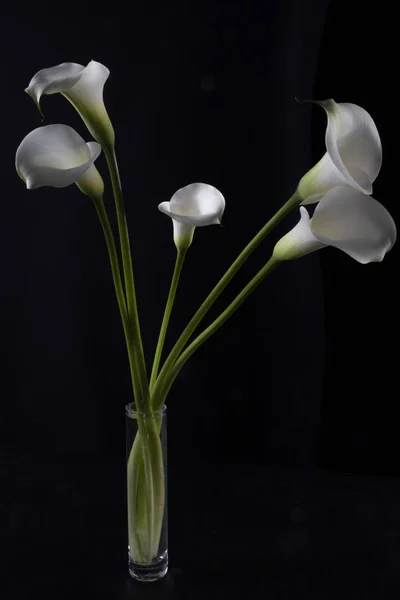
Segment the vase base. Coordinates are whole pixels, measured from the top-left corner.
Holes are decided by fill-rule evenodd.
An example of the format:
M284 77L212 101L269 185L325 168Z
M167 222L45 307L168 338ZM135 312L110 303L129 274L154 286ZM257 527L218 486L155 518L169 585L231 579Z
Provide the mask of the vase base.
M168 553L167 551L152 562L147 564L133 562L128 552L128 558L129 572L130 576L138 581L145 582L149 582L156 581L162 578L167 574L168 568Z

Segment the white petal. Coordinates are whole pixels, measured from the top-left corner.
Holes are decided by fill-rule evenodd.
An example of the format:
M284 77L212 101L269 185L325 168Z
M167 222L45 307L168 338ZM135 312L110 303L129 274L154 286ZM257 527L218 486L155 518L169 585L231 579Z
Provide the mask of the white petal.
M316 238L311 229L310 224L310 218L307 209L303 207L300 207L300 220L294 228L278 241L274 248L273 254L276 259L283 260L290 260L298 258L323 247L326 245Z
M162 202L158 207L160 211L171 217L173 221L174 241L177 248L188 248L192 241L195 227L216 224L220 224L225 207L225 201L223 195L214 187L210 185L201 183L194 183L180 189L174 194L169 202Z
M346 180L334 164L331 159L328 153L325 153L321 160L302 178L299 184L299 194L306 199L301 204L303 205L312 204L320 201L327 192L334 187L339 185L341 186L346 185Z
M188 216L177 213L172 212L170 202L162 202L158 207L160 211L169 216L175 221L184 224L191 226L204 226L214 224L219 224L220 220L213 215Z
M174 194L169 202L164 202L159 205L159 209L163 212L179 222L195 226L203 226L213 224L219 224L225 208L225 201L223 195L214 187L210 185L201 183L195 183L186 186L180 189Z
M326 244L339 248L359 262L364 264L371 262L381 261L396 241L396 226L390 214L381 204L371 197L347 186L333 189L323 198L317 206L311 221L311 228L317 239Z
M71 103L80 115L92 136L100 143L108 148L113 147L115 140L115 135L113 127L105 107L103 99L103 91L104 85L109 76L110 72L107 67L98 62L92 60L84 70L81 76L74 86L63 92L63 94Z
M103 198L104 190L104 183L102 178L100 174L93 163L89 167L75 182L79 189L85 194L92 198L101 199ZM97 147L99 145L96 143Z
M326 133L326 146L332 160L341 173L345 176L349 184L367 194L372 194L372 184L375 180L380 170L382 161L382 149L380 137L374 121L367 111L361 107L350 103L335 103L332 99L324 103L328 116L328 125Z
M337 103L331 99L317 103L326 109L328 117L327 129L325 138L327 153L301 180L299 186L299 192L305 200L304 204L318 201L322 196L336 185L348 185L366 194L372 194L372 184L375 180L380 170L382 161L382 147L378 131L372 117L362 107L349 103Z
M62 63L53 67L43 69L36 73L25 90L35 101L38 106L41 96L45 94L53 94L59 92L63 92L73 87L79 80L86 67L76 63Z
M56 124L38 128L29 133L21 143L16 152L16 169L27 185L28 189L38 188L42 186L65 187L75 182L93 163L101 152L100 146L95 142L86 143L75 130L65 125Z
M61 91L65 92L65 96L72 101L72 103L81 109L90 110L101 111L105 110L103 100L103 91L104 85L110 74L109 69L102 64L92 60L82 72L80 77L77 79L75 84Z
M185 224L173 219L173 234L174 242L177 248L188 248L192 242L195 229L195 226Z
M110 72L103 64L93 60L85 67L76 63L65 63L39 71L32 79L26 91L32 96L40 111L39 98L44 94L62 93L71 103L78 112L94 138L102 144L113 146L115 139L114 130L104 105L103 96L104 85L109 76Z

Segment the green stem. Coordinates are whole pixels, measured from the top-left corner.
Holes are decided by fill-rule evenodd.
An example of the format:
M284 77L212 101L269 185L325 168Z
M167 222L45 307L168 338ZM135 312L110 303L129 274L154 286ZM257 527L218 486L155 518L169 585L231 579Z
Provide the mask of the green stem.
M151 540L149 537L148 515L146 497L146 486L142 494L143 485L139 485L139 481L143 483L144 465L142 448L142 444L139 431L137 431L129 456L127 466L127 493L128 509L127 513L128 521L128 533L130 553L131 559L137 563L150 562L151 558Z
M158 549L154 547L157 539L159 518L164 508L164 475L160 440L152 417L150 395L142 342L137 306L128 230L121 183L114 146L103 146L110 174L114 195L120 240L127 304L130 347L128 351L131 368L132 379L139 382L139 393L135 393L136 405L138 409L138 426L143 453L145 480L148 531L150 551L150 556L154 556ZM135 462L128 461L128 468L135 469ZM127 510L135 510L130 505Z
M162 394L157 397L158 404L154 406L154 410L160 410L163 404L173 382L184 365L193 353L214 333L220 328L223 324L256 289L267 275L268 275L280 264L279 260L272 256L266 264L229 305L214 322L205 329L185 350L176 361L172 369L169 373L164 383Z
M131 481L133 481L133 485L132 489L136 507L135 514L138 521L143 521L143 507L140 506L141 488L143 485L143 478L144 464L142 448L140 437L140 435L136 434L131 450L129 458L130 462L135 465L134 470L132 469ZM154 413L158 436L160 435L162 420L162 411ZM164 507L162 505L161 520L161 526ZM135 475L133 479L133 471ZM162 474L161 479L165 475ZM137 500L139 497L139 503Z
M174 302L180 276L187 250L187 248L178 248L176 258L175 266L172 278L168 297L161 326L157 345L155 353L150 382L150 390L151 390L157 378L159 366L161 358L166 335L167 330Z
M114 238L102 198L92 198L104 233L109 254L112 273L117 299L121 315L127 349L134 395L137 400L141 397L140 381L137 362L134 357L134 349L132 341L132 334L129 324L129 317L124 296L116 248ZM143 417L138 416L138 425L139 429L142 433L141 438L144 449L143 455L143 459L146 466L146 489L148 514L149 544L151 546L153 535L152 525L154 520L154 487L152 473L150 451L148 447L148 439L146 433L146 425ZM130 467L132 461L128 461L128 472ZM128 514L130 503L128 500Z
M154 412L147 418L147 429L151 460L152 470L154 480L153 505L153 519L151 535L152 533L152 555L156 557L159 543L165 506L165 485L164 478L165 478L161 440L159 434L159 425L157 421L154 417Z
M139 381L136 362L133 358L133 351L129 326L129 316L127 310L119 266L118 257L113 234L108 218L102 198L92 198L103 230L108 250L113 279L115 289L123 326L131 371L133 389L135 397L140 396Z
M151 460L151 453L146 422L142 414L151 410L149 390L145 363L137 307L128 229L121 182L114 146L110 147L103 146L109 170L113 191L116 209L119 233L127 303L129 331L129 338L132 342L132 351L128 350L136 404L138 411L138 425L143 446L146 480L146 489L150 544L153 537L154 511L154 477ZM135 380L139 382L139 391L135 383ZM128 469L130 464L128 460Z
M145 362L138 314L130 248L129 237L121 183L116 156L114 148L110 148L104 147L104 151L108 165L115 201L120 241L127 302L127 306L134 350L134 355L133 359L136 363L138 372L141 392L140 396L136 398L137 406L140 411L147 412L150 408L149 393Z
M177 341L166 360L154 386L152 389L152 401L153 407L162 405L163 390L165 386L165 381L168 377L171 370L186 344L205 315L240 268L265 237L273 230L278 223L296 207L301 203L302 199L297 190L292 196L264 226L248 244L229 268L199 308Z
M117 298L118 304L125 333L126 341L127 339L126 325L127 317L127 309L120 272L117 252L113 234L108 218L102 198L92 198L95 207L103 230L108 250L112 273L113 280Z
M165 506L165 479L162 448L160 436L162 417L162 412L145 416L147 429L149 437L149 447L151 451L151 460L154 477L153 499L154 507L154 521L151 527L152 531L152 538L148 536L148 524L146 495L142 494L146 489L146 473L142 441L140 431L136 435L129 455L127 475L128 495L128 524L130 537L131 555L136 562L151 562L152 558L157 556L163 522Z

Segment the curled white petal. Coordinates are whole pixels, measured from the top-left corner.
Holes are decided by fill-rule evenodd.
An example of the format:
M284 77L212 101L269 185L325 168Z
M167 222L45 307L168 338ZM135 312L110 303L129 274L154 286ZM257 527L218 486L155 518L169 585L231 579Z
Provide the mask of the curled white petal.
M163 212L179 222L196 226L203 226L213 224L219 224L225 208L225 201L223 195L214 187L210 185L201 183L194 183L181 188L174 194L169 202L164 202L159 205L159 209Z
M274 248L273 255L279 260L291 260L306 255L327 245L318 240L311 229L310 223L311 223L307 209L301 206L300 209L300 219L296 226L278 241Z
M319 103L325 108L328 118L325 140L327 152L324 156L301 180L299 186L299 191L304 200L303 204L316 202L326 193L336 185L347 185L366 194L372 194L372 184L375 180L380 170L382 162L382 149L380 137L374 121L367 111L357 105L349 103L337 103L331 99Z
M216 224L220 224L225 207L225 200L220 191L211 185L200 183L194 183L186 186L180 189L174 194L169 202L163 202L158 206L159 210L173 219L174 227L174 240L176 245L181 247L190 245L195 227Z
M25 91L33 98L37 105L39 105L41 96L45 94L48 95L68 90L76 84L82 76L85 67L76 63L62 63L53 67L43 69L34 75Z
M25 91L30 94L40 109L40 99L42 95L53 94L58 92L63 94L77 110L91 133L100 143L114 144L114 131L103 101L103 89L110 73L109 69L99 62L91 60L86 67L76 63L65 63L39 71L32 79Z
M17 171L26 184L28 189L32 189L44 186L57 187L65 187L75 182L85 173L98 157L101 151L100 145L95 142L86 143L76 131L69 126L57 124L38 128L29 133L23 140L17 149L15 162Z
M345 186L336 188L327 193L317 206L311 221L311 229L314 235L320 242L340 249L362 264L382 261L385 255L392 247L396 240L396 226L389 212L375 199L349 187Z
M372 193L372 185L380 171L382 160L382 149L380 137L374 121L368 112L361 107L351 103L336 103L331 100L327 102L326 108L328 115L328 125L326 133L326 146L331 159L342 174L353 187L366 194Z

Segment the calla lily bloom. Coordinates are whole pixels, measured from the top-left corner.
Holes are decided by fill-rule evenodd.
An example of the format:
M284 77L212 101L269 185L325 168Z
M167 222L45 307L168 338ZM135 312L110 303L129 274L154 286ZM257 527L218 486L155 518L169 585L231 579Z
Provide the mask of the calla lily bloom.
M382 261L385 255L394 245L396 238L396 226L390 214L381 204L371 197L347 186L343 188L339 186L328 192L318 204L311 219L305 207L300 207L301 218L298 224L276 244L273 254L278 260L291 260L327 246L333 246L343 251L362 264Z
M59 65L41 70L36 73L25 90L34 100L40 111L40 100L42 95L60 93L68 99L78 112L92 135L101 145L113 146L115 139L114 130L104 105L103 98L103 91L104 85L110 74L109 70L102 64L93 60L85 67L76 63L63 63Z
M372 184L380 171L382 160L382 147L378 131L374 122L369 113L359 106L349 103L337 103L333 99L317 102L325 109L328 119L325 139L327 151L320 161L300 180L298 191L303 200L302 204L317 203L332 187L347 185L367 195L372 194Z
M45 186L58 188L68 186L75 182L84 193L94 198L102 197L104 189L104 182L93 163L98 157L101 151L101 146L96 142L85 142L77 132L69 126L58 124L54 124L38 128L29 133L23 140L16 151L16 170L25 183L28 189L33 189Z
M163 202L158 206L159 210L172 218L173 224L174 241L177 248L188 248L192 241L195 227L210 225L215 224L220 224L225 207L225 199L218 189L210 185L201 183L194 183L181 188L174 194L169 202Z

